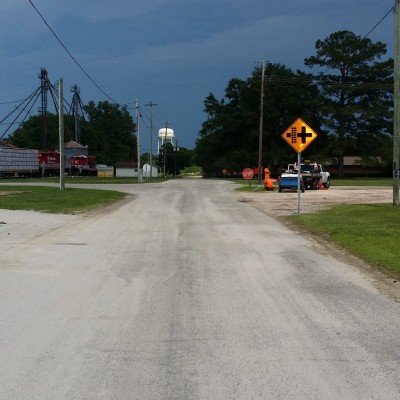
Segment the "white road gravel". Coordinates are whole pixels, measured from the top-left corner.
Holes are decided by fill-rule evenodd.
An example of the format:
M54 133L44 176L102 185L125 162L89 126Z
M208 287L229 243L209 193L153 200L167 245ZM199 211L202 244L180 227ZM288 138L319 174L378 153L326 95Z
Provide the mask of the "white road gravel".
M291 231L277 221L238 199L227 182L192 179L155 184L124 186L119 189L135 195L119 207L85 215L54 215L41 213L0 210L0 400L122 399L159 400L173 399L225 400L242 399L358 399L400 399L400 305L375 289L370 280L353 266L318 252L311 241Z

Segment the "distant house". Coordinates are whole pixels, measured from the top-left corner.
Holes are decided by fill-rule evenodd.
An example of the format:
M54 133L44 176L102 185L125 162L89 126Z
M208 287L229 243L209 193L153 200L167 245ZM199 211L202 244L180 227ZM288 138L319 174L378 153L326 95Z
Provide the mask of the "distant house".
M128 162L115 162L115 177L138 177L138 163L135 161ZM141 169L141 173L144 178L150 177L150 166L146 163L144 169L142 164ZM152 166L152 177L159 177L159 171L156 166Z
M344 156L344 173L346 177L390 177L392 174L391 166L387 167L380 157L372 157L367 160L363 160L363 158L359 156ZM326 167L334 178L337 174L337 160L333 159Z
M64 144L64 155L65 155L67 159L69 159L73 156L78 155L83 155L88 156L88 147L80 144L72 140L65 143ZM59 149L56 150L59 151Z

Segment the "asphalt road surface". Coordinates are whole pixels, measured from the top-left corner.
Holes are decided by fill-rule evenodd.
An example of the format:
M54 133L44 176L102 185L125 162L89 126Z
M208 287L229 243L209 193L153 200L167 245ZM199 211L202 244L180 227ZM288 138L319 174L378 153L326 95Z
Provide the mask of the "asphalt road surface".
M98 213L74 216L0 210L0 400L127 399L147 400L322 399L358 400L400 399L400 304L382 294L354 267L318 252L311 241L290 230L260 211L240 201L232 193L232 185L224 182L193 179L166 182L161 184L124 186L123 190L134 194L123 205Z

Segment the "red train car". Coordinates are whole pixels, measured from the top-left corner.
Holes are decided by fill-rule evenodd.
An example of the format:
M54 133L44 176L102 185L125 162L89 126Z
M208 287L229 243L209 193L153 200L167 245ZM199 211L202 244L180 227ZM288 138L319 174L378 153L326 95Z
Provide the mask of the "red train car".
M0 142L0 177L13 177L48 176L59 176L60 172L60 153L53 151L41 151L30 149L26 149L18 148L9 144ZM97 175L97 162L95 156L77 155L64 158L65 173L74 176L93 176Z
M60 168L60 153L52 151L39 151L39 164L40 172L42 176L58 176Z
M97 162L95 156L75 155L70 158L70 175L75 176L93 176L97 175Z

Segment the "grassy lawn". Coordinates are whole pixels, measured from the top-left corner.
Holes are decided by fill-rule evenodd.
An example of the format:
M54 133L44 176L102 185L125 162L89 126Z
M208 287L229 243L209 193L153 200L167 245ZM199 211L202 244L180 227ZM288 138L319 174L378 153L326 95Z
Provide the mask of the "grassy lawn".
M304 214L287 217L290 221L295 223L301 228L319 235L334 242L369 263L382 269L393 272L396 276L400 278L400 208L389 204L372 204L368 205L351 205L339 206L313 214Z
M352 179L332 179L331 183L333 187L334 186L393 186L393 179L391 178L356 178Z
M65 183L68 184L135 184L139 183L137 178L111 177L98 177L88 176L86 177L65 177ZM45 177L43 178L8 178L5 180L1 180L1 183L8 183L6 182L15 183L39 183L43 182L50 183L60 183L60 177ZM160 177L160 178L143 179L143 183L153 183L162 182L166 180L166 179Z
M54 213L68 213L72 214L92 210L98 207L109 204L126 196L125 194L113 191L97 190L91 190L68 188L61 192L58 188L23 186L0 186L0 209L44 211Z

